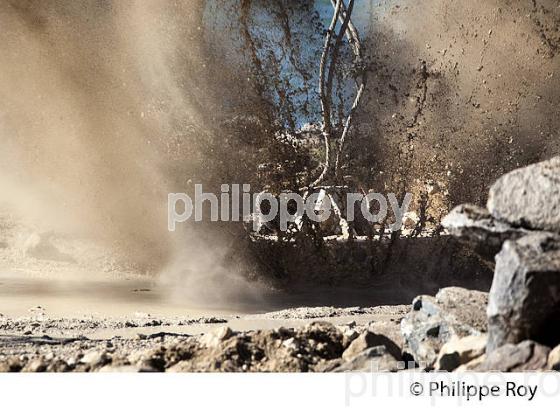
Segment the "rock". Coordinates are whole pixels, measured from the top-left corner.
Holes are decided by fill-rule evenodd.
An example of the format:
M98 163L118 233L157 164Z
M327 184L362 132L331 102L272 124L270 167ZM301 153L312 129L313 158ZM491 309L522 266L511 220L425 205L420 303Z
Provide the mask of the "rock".
M486 292L472 291L460 288L446 288L439 291L436 297L426 296L420 296L414 299L412 311L401 321L401 331L405 340L404 350L412 355L421 368L431 368L434 364L443 345L454 337L460 338L472 335L479 335L486 331L486 322L485 309L487 297Z
M16 372L20 372L24 366L24 363L17 357L8 357L7 359L0 361L0 373Z
M537 371L546 369L550 348L539 344L533 341L527 340L518 344L507 344L500 347L487 354L485 360L479 365L472 369L477 372L487 372L491 371L508 372Z
M502 250L497 256L495 275L489 297L488 312L489 339L487 348L490 352L507 343L518 343L524 340L530 339L549 346L557 346L560 342L560 235L545 233L535 233L515 241L506 241Z
M488 293L480 291L466 289L458 287L448 287L440 290L436 295L436 300L441 308L454 317L457 321L474 330L475 334L483 333L487 331L486 307L488 303Z
M343 333L343 349L347 349L352 342L359 337L360 333L354 329L340 329Z
M499 220L504 221L514 226L535 230L560 232L560 157L556 157L550 160L512 171L498 179L490 189L489 198L487 206L491 214Z
M474 335L459 339L454 338L449 341L441 348L436 364L436 370L445 371L452 371L458 368L459 366L464 365L483 355L485 351L487 340L487 335Z
M289 350L296 351L300 348L298 343L293 336L292 338L287 339L282 342L282 346Z
M318 345L316 352L322 359L332 359L341 357L343 350L343 333L335 326L328 322L317 321L308 325L301 331L296 333L300 339L311 340L315 341Z
M401 359L401 352L399 347L390 339L383 335L373 333L367 330L352 342L342 355L343 360L351 360L367 349L378 346L385 346L386 349L394 358Z
M314 371L319 373L323 372L331 372L333 371L345 363L344 360L340 359L335 359L333 360L326 361L324 360L320 361L315 367Z
M399 363L395 357L390 354L385 346L377 346L368 349L362 352L347 362L337 367L332 371L336 372L395 372L399 369ZM400 367L404 368L404 366L400 366Z
M166 364L164 359L160 357L155 356L155 357L146 358L138 362L136 366L139 372L146 373L161 372L165 372L165 366Z
M401 332L400 325L401 320L399 319L392 321L380 321L376 320L368 323L367 328L369 331L377 334L381 334L387 337L392 341L398 346L400 351L402 351L404 344L404 340Z
M88 352L81 358L79 362L83 364L89 365L90 368L93 369L103 366L111 361L110 356L104 351L94 351L96 350Z
M463 372L468 372L475 371L477 367L479 367L486 359L486 355L484 354L469 362L458 367L455 371L460 373Z
M490 256L493 258L495 254L499 252L503 243L507 240L515 240L527 234L527 230L520 228L515 228L504 222L496 220L486 209L470 204L463 204L453 209L442 221L442 226L447 229L449 233L466 241L473 245L477 251L483 252L485 256Z
M150 349L129 354L127 358L121 363L116 363L113 361L112 365L127 364L134 364L139 372L164 372L169 365L181 360L189 358L191 356L188 351L189 347L196 344L201 351L206 349L193 340L191 344L175 343L163 345L160 342Z
M549 370L560 371L560 345L558 345L550 352L547 363L547 369Z
M68 372L72 370L72 367L65 361L61 359L53 359L55 360L50 359L53 361L50 361L46 370L48 372L58 372L56 373ZM45 357L46 361L47 360L49 359Z
M325 371L337 367L340 363L330 363L341 359L343 351L343 341L344 337L340 329L328 322L313 322L302 328L294 329L280 328L276 330L260 330L244 332L237 332L219 344L218 348L208 349L200 343L200 339L194 339L172 346L168 344L165 348L166 370L173 372L235 372L239 371L290 372Z
M203 335L200 339L200 344L208 348L214 348L218 346L222 342L228 339L233 336L233 332L230 328L226 326L222 326L211 331Z
M32 373L45 372L47 369L47 365L44 359L40 357L39 358L35 358L27 362L25 366L22 370L22 372L28 372Z

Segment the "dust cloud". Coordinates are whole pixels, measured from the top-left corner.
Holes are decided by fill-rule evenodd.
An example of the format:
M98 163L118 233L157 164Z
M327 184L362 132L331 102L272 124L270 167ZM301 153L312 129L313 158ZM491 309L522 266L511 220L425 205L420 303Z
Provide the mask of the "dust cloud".
M182 191L203 160L195 147L176 151L174 144L188 140L188 132L195 133L209 120L205 111L212 103L204 90L207 80L201 56L201 34L202 2L130 1L0 0L0 7L0 190L0 205L40 231L92 239L100 242L134 263L139 270L161 273L166 283L175 283L179 296L203 300L256 296L255 288L220 264L220 240L206 231L204 240L191 229L172 236L167 230L167 193Z

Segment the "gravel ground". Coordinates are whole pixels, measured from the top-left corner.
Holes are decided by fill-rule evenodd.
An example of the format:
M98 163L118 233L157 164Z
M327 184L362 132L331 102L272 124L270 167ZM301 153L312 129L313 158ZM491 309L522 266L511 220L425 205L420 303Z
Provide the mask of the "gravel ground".
M321 371L337 368L343 352L353 339L366 330L384 326L385 334L389 329L398 335L399 323L407 308L403 306L373 308L298 308L260 314L174 319L152 317L115 319L85 318L50 318L41 308L31 316L18 318L0 317L0 371L54 371L234 371ZM99 337L100 328L106 337ZM202 326L204 332L197 333Z

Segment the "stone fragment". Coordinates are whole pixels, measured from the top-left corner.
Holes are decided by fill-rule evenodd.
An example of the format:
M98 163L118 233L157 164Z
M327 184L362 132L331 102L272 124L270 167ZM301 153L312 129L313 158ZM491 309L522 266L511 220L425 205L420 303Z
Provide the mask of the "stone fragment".
M447 371L453 371L462 365L464 365L483 355L485 351L487 340L487 335L473 335L460 339L454 338L447 342L441 349L435 366L436 370Z
M345 360L350 360L362 353L364 351L372 347L380 346L384 346L391 355L396 358L401 358L401 353L399 347L391 340L385 336L368 331L366 331L353 341L350 345L344 352L341 357Z
M214 348L218 346L222 342L230 338L233 334L232 329L227 326L221 326L203 335L200 339L200 343L204 346L208 348Z

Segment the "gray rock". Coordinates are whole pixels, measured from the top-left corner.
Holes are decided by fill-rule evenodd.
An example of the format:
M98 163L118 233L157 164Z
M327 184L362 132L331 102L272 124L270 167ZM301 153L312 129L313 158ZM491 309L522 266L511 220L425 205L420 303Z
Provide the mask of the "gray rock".
M477 358L483 355L485 351L487 340L487 335L479 335L477 336L469 336L459 339L453 339L448 342L441 348L436 364L436 370L445 371L452 371L463 365L467 364Z
M401 321L401 331L405 340L405 351L409 352L422 368L431 368L434 364L443 345L453 338L460 338L472 335L479 335L486 331L486 322L485 309L487 296L484 292L472 291L460 288L444 288L435 297L427 296L420 296L414 299L412 311Z
M494 217L515 226L529 229L560 232L560 157L556 157L550 160L512 171L498 179L491 188L487 205L490 212Z
M529 233L527 230L520 228L514 228L510 224L496 220L486 209L470 204L463 204L453 209L442 221L442 226L448 230L450 234L458 237L476 247L482 244L481 250L492 256L499 252L503 243L507 240L515 240Z
M487 350L490 352L507 343L518 343L524 340L530 339L549 346L555 346L560 343L560 235L544 233L535 233L515 241L506 241L502 250L496 257L496 267L494 280L491 288L487 313L488 317L489 340Z
M341 355L344 360L350 360L356 357L364 351L372 347L380 346L384 346L393 357L400 359L401 355L399 347L391 340L388 337L368 331L367 331L358 336Z
M476 330L475 333L486 332L487 328L486 311L486 307L488 303L488 293L484 292L457 287L448 287L440 290L436 295L436 300L440 306L458 321L471 328Z
M506 344L486 355L485 360L479 365L471 369L477 372L487 372L491 371L508 372L534 371L546 369L550 348L547 347L530 340L517 344Z
M368 349L356 356L351 360L334 369L333 372L395 372L404 366L399 366L399 363L395 357L390 354L385 346L377 346Z

